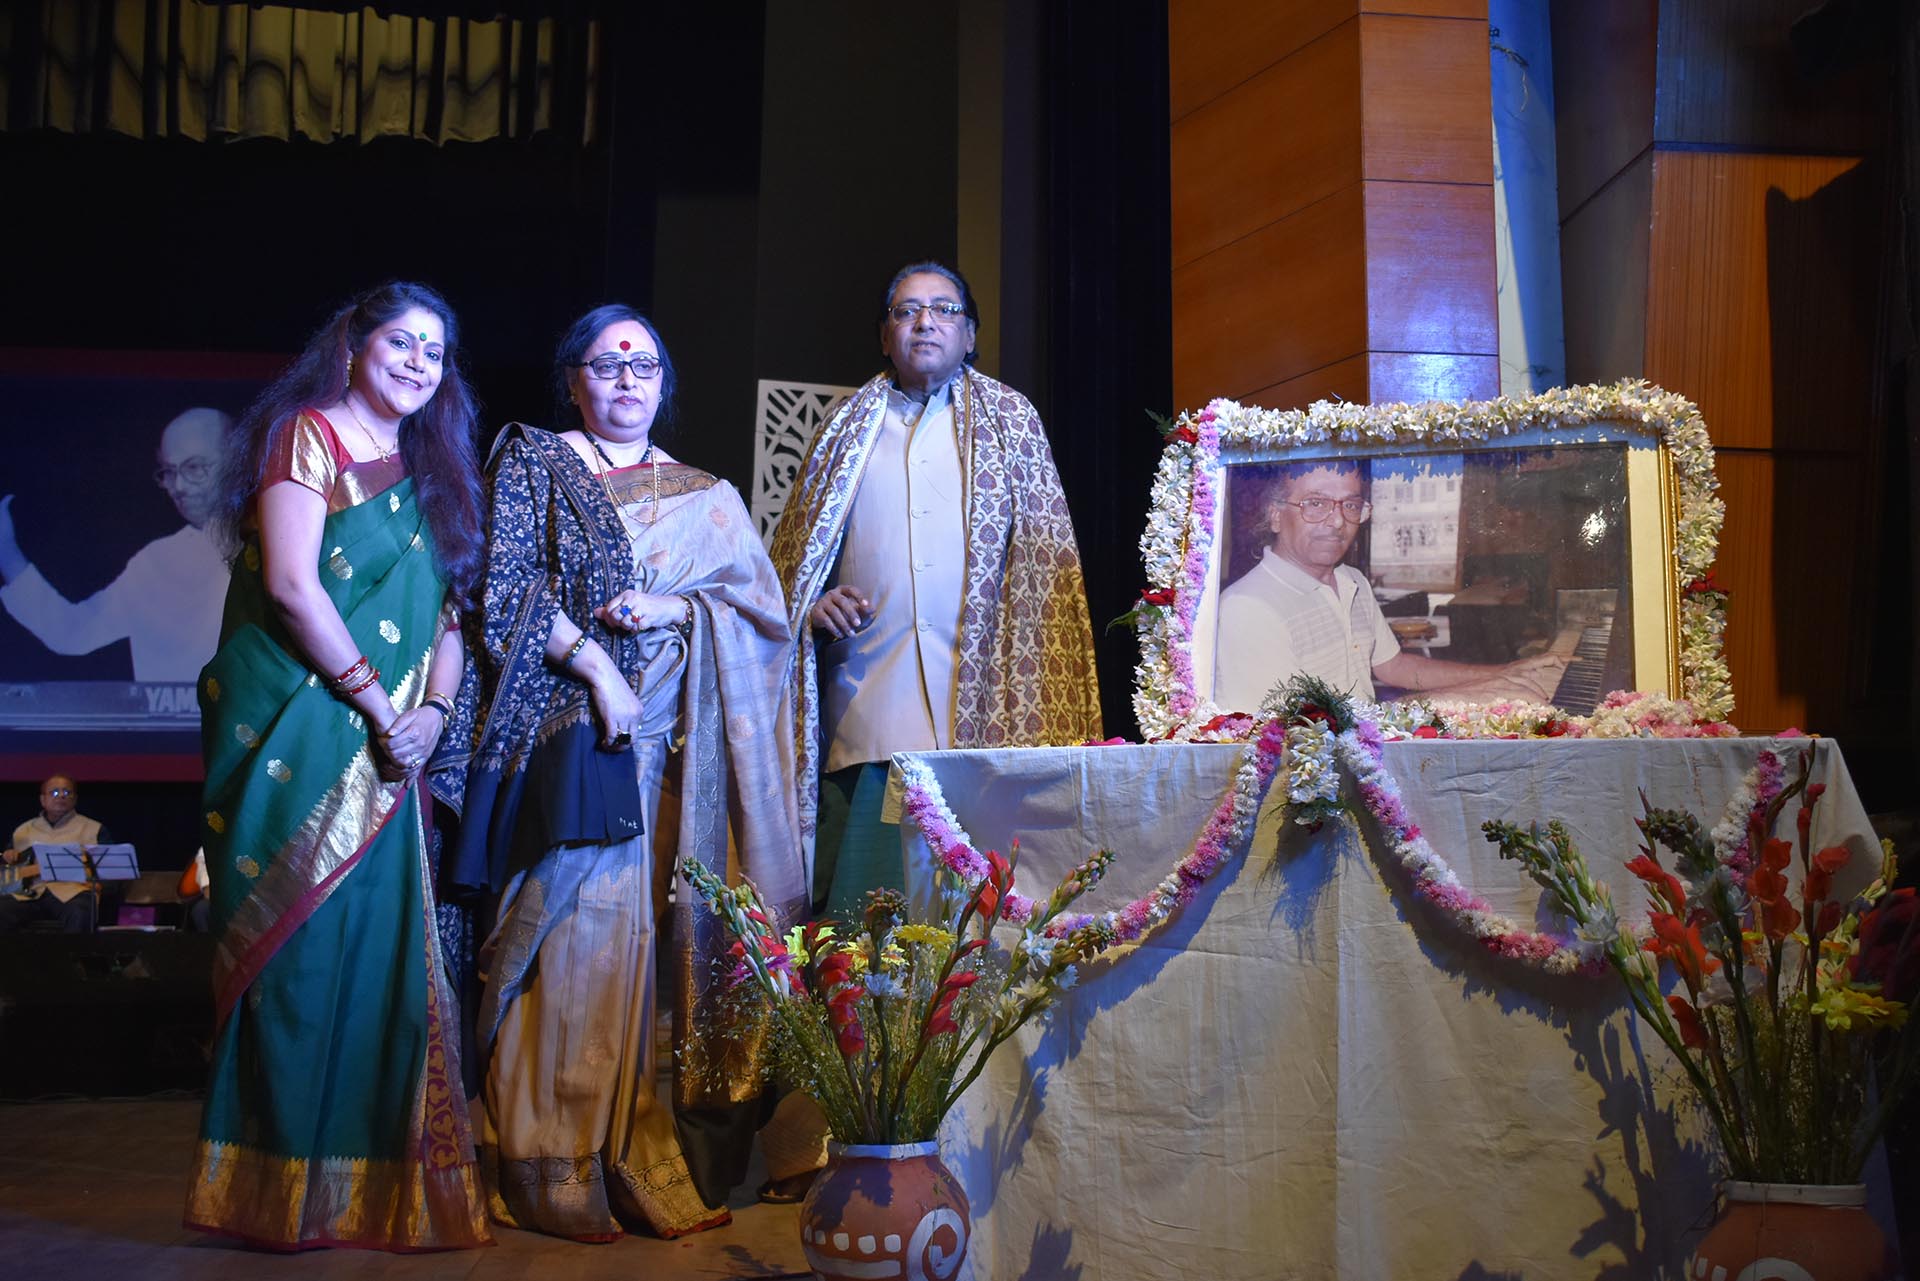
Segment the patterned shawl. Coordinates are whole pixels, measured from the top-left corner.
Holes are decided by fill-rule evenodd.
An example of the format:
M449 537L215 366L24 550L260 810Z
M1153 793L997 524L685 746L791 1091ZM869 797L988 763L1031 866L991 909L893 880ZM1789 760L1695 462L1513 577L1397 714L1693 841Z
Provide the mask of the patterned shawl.
M1040 417L1024 395L968 367L955 383L953 401L966 486L967 567L955 672L954 747L1070 745L1100 736L1099 699L1083 575L1068 509ZM883 373L860 388L822 425L797 476L775 534L770 553L786 594L795 644L786 679L795 719L798 802L804 839L812 846L820 762L824 755L815 642L806 617L823 592L838 560L848 513L884 416L892 375Z
M644 820L635 771L627 754L601 751L585 685L556 674L543 657L553 613L563 612L605 649L641 692L643 737L677 728L682 738L679 856L691 855L723 877L729 870L730 827L740 872L753 878L768 902L797 920L807 900L785 755L788 742L773 681L789 648L778 585L737 492L708 473L677 463L660 464L661 515L636 572L633 542L602 486L562 438L516 423L503 431L490 464L492 500L483 617L469 622L470 659L456 712L431 767L435 794L462 816L443 861L441 879L458 893L498 892L512 872L556 845L613 842L639 834ZM703 1018L714 999L712 962L728 946L721 923L684 892L676 899L674 954L677 1027ZM635 582L643 591L684 595L695 603L692 629L684 641L671 628L616 635L592 618L592 609ZM691 1098L698 1084L681 1063L682 1097Z

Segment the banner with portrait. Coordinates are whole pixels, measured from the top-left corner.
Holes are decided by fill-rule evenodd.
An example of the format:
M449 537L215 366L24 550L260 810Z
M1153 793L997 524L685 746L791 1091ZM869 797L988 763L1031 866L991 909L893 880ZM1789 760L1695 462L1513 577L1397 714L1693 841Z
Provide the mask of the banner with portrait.
M0 420L7 444L0 488L0 775L37 778L48 755L101 777L197 778L199 754L196 676L215 649L227 578L226 553L207 526L219 487L228 426L283 364L285 357L235 354L11 349L0 352Z

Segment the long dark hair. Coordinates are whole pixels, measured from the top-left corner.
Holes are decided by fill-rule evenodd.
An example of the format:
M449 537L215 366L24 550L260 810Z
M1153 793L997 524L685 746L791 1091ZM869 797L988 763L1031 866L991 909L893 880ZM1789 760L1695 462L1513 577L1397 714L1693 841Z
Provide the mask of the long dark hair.
M624 321L632 321L642 326L653 339L661 366L661 382L658 405L648 439L658 439L658 429L671 422L677 381L675 369L663 340L654 324L634 307L621 303L610 303L595 308L577 319L561 337L556 347L551 375L555 430L584 427L584 421L578 406L572 402L571 374L582 364L595 337L609 326Z
M477 456L478 404L460 372L457 319L444 299L426 284L395 281L368 290L338 309L312 336L295 360L260 394L231 431L215 523L235 542L240 524L259 491L264 463L277 437L301 410L338 403L348 387L348 359L364 347L370 335L412 307L430 311L441 320L445 336L440 382L428 402L400 423L399 445L434 537L438 562L460 606L473 605L483 557L483 509Z

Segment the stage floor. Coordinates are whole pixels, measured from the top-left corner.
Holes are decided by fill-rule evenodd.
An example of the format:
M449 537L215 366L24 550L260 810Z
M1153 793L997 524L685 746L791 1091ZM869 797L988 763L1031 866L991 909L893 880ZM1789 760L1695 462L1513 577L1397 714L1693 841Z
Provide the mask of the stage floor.
M586 1245L495 1227L498 1244L490 1249L423 1255L398 1255L358 1250L318 1250L290 1256L253 1251L185 1229L179 1224L200 1104L190 1097L120 1101L72 1101L0 1105L0 1272L18 1281L88 1281L92 1278L179 1278L183 1281L346 1278L475 1279L539 1276L547 1281L631 1281L636 1277L685 1278L809 1277L799 1246L796 1207L759 1205L750 1184L735 1197L733 1224L677 1241L632 1237L606 1245Z

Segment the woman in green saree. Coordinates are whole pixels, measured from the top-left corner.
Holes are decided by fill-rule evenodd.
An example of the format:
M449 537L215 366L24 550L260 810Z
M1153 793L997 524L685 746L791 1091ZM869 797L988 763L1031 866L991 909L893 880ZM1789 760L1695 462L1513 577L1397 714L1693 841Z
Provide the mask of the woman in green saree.
M419 781L446 723L464 666L457 619L478 585L482 541L473 402L455 364L455 319L439 295L419 284L388 283L340 309L234 429L223 520L239 544L217 654L201 674L205 841L214 931L217 1037L185 1223L277 1250L339 1245L415 1251L490 1244L461 1083L456 1014L435 931Z

